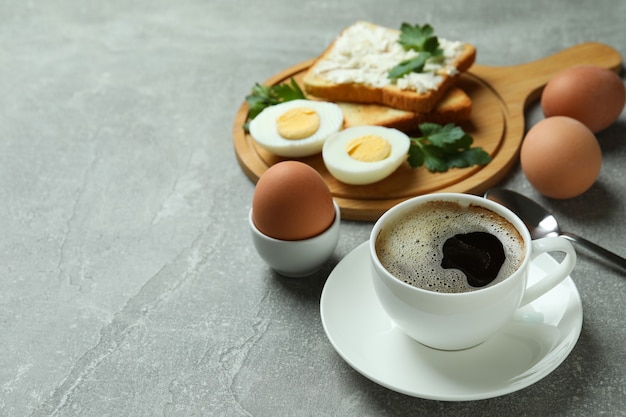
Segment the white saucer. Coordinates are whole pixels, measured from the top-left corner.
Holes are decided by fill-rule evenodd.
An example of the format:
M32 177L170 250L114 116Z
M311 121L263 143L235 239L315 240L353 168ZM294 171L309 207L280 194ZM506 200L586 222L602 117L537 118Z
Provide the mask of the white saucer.
M412 340L396 327L386 315L376 297L371 280L368 246L366 241L341 260L329 276L321 295L321 319L328 338L341 357L358 372L375 382L394 391L421 398L448 401L461 401L485 399L507 394L529 386L546 376L562 363L576 344L582 328L582 304L577 288L570 277L548 293L518 311L513 319L497 334L479 346L468 350L448 352L431 349ZM538 280L557 261L544 253L531 263L529 281Z

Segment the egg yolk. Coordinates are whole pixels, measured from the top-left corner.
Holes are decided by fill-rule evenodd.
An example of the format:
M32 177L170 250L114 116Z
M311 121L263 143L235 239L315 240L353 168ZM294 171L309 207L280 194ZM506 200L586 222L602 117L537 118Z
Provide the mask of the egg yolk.
M280 136L286 139L294 140L306 138L314 134L320 128L320 118L317 112L310 108L298 107L286 111L280 116L278 118L276 122L277 126L277 130Z
M346 150L350 157L361 162L374 162L386 159L391 153L391 146L389 142L380 136L374 135L367 135L355 138L346 144Z

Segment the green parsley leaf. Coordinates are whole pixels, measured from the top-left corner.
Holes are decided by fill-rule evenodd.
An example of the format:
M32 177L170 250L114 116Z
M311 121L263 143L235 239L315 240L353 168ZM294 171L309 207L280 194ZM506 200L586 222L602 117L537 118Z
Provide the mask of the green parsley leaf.
M431 54L424 52L410 60L403 61L390 70L388 74L388 78L393 79L397 79L403 77L403 76L412 72L416 72L418 73L422 72L425 65Z
M445 172L452 168L463 168L475 165L485 165L491 161L491 157L481 147L471 148L474 139L460 127L452 123L443 126L433 123L423 123L418 126L423 136L411 139L411 144L408 155L408 162L413 167L419 167L423 165L431 172Z
M463 168L468 167L474 165L485 165L491 161L490 156L480 148L471 148L464 150L457 153L448 155L446 159L447 163L450 168Z
M447 124L444 126L432 123L424 123L420 125L420 130L423 135L427 137L429 142L434 145L452 152L459 149L466 149L470 147L473 141L472 137L464 132L462 128L452 123Z
M426 63L432 60L439 61L443 59L443 51L439 46L438 38L434 34L434 29L428 24L421 26L417 24L413 26L407 23L402 23L401 30L398 40L405 50L413 50L419 53L415 58L408 60L402 62L390 70L388 77L391 79L397 79L412 72L422 73Z
M269 87L257 84L253 87L251 95L246 96L246 102L248 103L249 109L248 117L250 120L257 116L264 108L270 105L277 104L278 100L273 96Z
M243 130L248 131L249 123L260 113L266 108L280 103L297 99L306 99L305 95L293 78L291 78L289 83L279 84L272 86L262 85L257 83L252 89L250 94L245 99L249 107L248 116Z
M422 149L424 145L420 142L416 140L411 139L411 142L408 153L408 161L410 166L415 167L419 167L423 165L425 161L425 155L423 149Z
M289 84L279 84L274 86L273 89L274 92L281 102L289 101L297 99L305 99L305 95L299 86L292 77Z
M427 145L422 148L424 153L424 162L427 168L431 172L446 172L449 168L446 160L446 156L444 152L439 148L433 145Z
M405 50L414 50L418 52L427 52L434 53L439 46L438 38L434 34L434 30L431 25L427 24L421 26L417 24L413 26L407 23L402 23L401 28L401 33L398 42L402 45Z

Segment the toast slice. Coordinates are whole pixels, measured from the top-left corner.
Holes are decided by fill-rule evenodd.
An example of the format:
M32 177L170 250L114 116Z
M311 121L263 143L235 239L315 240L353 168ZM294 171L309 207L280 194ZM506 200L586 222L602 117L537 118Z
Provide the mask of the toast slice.
M389 79L388 74L391 69L401 62L416 56L416 51L406 51L398 42L400 31L376 25L368 22L359 21L344 29L341 33L316 60L304 75L303 82L305 91L309 94L329 101L378 104L415 113L428 113L433 109L462 72L467 71L475 61L476 48L468 43L438 38L440 46L444 51L444 62L440 64L427 64L423 73L410 73L397 80Z
M375 125L398 129L407 133L416 131L421 123L428 122L441 124L465 122L471 118L472 102L469 96L461 89L457 87L451 87L430 113L418 113L401 110L382 105L341 102L337 102L344 115L344 128L365 125Z

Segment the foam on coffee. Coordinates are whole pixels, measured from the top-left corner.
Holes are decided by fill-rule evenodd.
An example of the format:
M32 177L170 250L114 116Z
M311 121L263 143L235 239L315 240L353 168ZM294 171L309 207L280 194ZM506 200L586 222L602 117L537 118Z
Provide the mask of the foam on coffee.
M469 284L465 274L457 269L446 269L442 267L443 252L442 248L445 242L456 235L477 232L484 232L492 234L502 243L505 254L505 259L496 278L490 285L494 285L509 276L519 268L525 255L523 239L515 227L501 216L486 208L474 205L464 206L454 202L442 201L431 201L412 208L382 228L376 240L376 249L377 255L382 264L391 274L412 285L433 291L451 293L472 291L478 289Z

